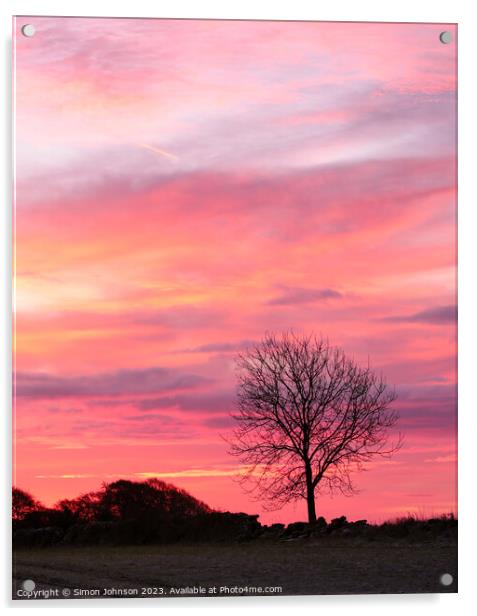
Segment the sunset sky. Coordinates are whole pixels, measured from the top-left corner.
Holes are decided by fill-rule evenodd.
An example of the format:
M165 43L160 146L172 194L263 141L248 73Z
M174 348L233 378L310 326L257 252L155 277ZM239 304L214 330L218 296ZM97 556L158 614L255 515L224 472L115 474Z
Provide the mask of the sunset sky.
M16 279L14 483L48 504L99 487L102 481L156 476L186 489L213 507L259 514L265 523L306 518L304 502L267 514L234 481L240 464L227 453L235 399L234 355L268 331L317 332L361 362L369 361L396 388L405 446L391 461L378 460L354 479L361 492L353 498L320 498L316 514L378 521L408 513L428 514L456 511L456 184L455 167L456 43L440 44L439 33L444 29L458 35L453 25L99 19L28 17L15 21ZM36 35L28 39L19 32L26 22L35 25Z

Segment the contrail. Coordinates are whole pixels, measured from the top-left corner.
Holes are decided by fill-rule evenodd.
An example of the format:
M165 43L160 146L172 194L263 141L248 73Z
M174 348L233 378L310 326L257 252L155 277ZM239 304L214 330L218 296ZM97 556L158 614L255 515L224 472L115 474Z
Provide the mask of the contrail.
M159 148L154 147L150 145L143 143L139 144L139 146L145 149L147 149L157 154L175 162L179 160L179 158L173 154Z

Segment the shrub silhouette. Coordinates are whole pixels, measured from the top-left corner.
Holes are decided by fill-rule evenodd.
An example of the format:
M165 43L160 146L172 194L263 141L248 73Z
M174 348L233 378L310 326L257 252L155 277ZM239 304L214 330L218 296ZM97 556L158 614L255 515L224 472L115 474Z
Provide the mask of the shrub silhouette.
M44 506L31 495L27 492L13 486L12 495L12 519L15 521L22 521L31 513L44 509Z
M16 545L47 545L49 541L78 544L94 544L103 543L116 544L170 542L185 539L191 540L214 539L214 534L224 538L240 534L241 529L248 524L248 517L244 514L224 514L214 511L207 505L185 491L156 478L143 481L132 481L121 479L117 481L103 484L100 490L86 493L75 498L61 500L50 510L26 493L19 491L15 496L15 508L13 512L14 541Z
M56 506L58 510L69 513L77 522L110 521L123 521L153 517L162 518L166 517L185 518L210 512L212 510L205 504L184 491L156 478L152 478L142 482L136 482L122 479L111 483L104 483L99 491L86 493L74 499L67 499L59 501Z

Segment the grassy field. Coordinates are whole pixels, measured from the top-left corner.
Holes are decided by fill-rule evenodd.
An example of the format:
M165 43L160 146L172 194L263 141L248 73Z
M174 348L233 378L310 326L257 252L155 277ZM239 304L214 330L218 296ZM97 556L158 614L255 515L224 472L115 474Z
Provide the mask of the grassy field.
M17 595L25 579L35 581L35 591L53 589L58 591L58 597L80 598L103 597L110 591L111 596L164 597L198 594L209 596L264 594L333 594L455 592L457 588L457 545L450 540L430 543L382 542L377 543L342 541L324 542L307 540L290 542L255 541L247 543L109 547L58 547L42 549L23 549L14 551L14 568L13 599L34 598ZM449 587L440 583L441 574L450 573L455 580Z

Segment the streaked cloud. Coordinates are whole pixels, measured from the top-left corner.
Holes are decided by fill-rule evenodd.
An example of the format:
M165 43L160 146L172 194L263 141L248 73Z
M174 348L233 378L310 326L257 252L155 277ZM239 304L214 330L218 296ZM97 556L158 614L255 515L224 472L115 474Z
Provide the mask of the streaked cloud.
M88 397L99 396L124 395L136 393L147 394L163 391L180 390L194 388L210 382L208 378L192 374L183 373L166 368L154 367L139 370L129 369L121 369L113 372L88 375L58 376L45 373L16 373L15 378L15 387L16 395L20 397L41 398Z

